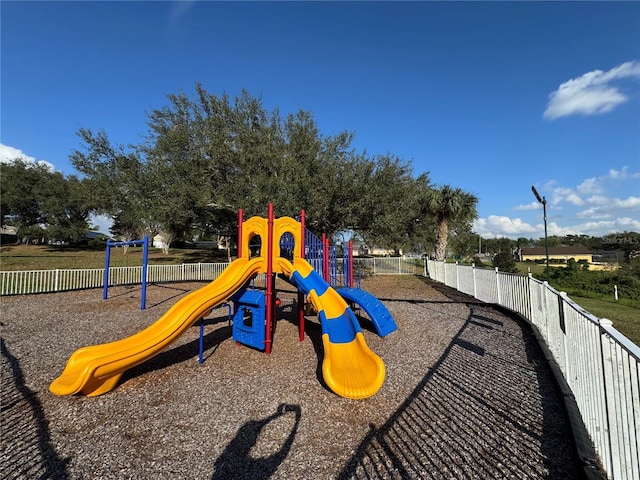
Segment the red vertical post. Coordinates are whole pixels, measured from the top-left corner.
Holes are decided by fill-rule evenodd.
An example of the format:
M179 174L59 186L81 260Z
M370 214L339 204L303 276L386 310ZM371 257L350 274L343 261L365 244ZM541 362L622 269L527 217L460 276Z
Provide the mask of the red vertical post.
M329 241L325 233L322 234L323 254L323 272L324 280L328 283L330 283L329 272Z
M348 265L349 273L349 282L348 286L353 288L353 241L349 239L348 246L348 253L349 267Z
M272 336L272 328L274 309L273 293L274 288L273 275L273 243L274 215L273 204L269 202L268 209L268 215L267 219L268 223L267 244L267 261L266 284L266 337L265 352L270 355L271 352Z
M298 316L299 338L300 341L303 341L305 336L304 329L305 315L304 300L304 293L298 290ZM300 258L304 259L306 257L305 253L306 249L306 224L305 211L301 209L300 218L301 230L300 253Z
M237 253L237 258L241 258L242 256L243 250L242 246L243 220L243 210L239 208L238 213L238 230Z

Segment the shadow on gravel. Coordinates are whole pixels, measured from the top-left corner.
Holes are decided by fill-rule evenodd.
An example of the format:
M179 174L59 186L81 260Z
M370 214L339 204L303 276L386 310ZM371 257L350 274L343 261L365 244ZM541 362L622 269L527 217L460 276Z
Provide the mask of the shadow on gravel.
M175 346L160 353L141 364L134 367L128 370L124 373L119 385L123 384L127 381L150 372L163 369L175 364L190 360L195 356L198 355L200 338L194 340L179 346ZM223 326L203 336L203 350L208 353L207 358L212 355L222 342L231 338L231 326ZM227 323L229 319L225 316L220 318L205 320L205 324L222 323ZM196 322L192 328L199 328L199 322Z
M582 478L562 397L551 371L531 330L518 320L497 315L492 319L491 308L476 301L466 302L467 296L445 292L456 303L466 303L470 310L464 323L442 355L409 396L382 426L371 425L368 433L337 477L341 480L351 479L504 478L574 479Z
M227 480L240 479L263 480L269 479L277 470L288 454L296 435L301 416L301 409L299 405L289 405L281 404L275 413L261 420L252 420L241 426L233 440L227 446L215 462L212 480ZM280 449L271 455L257 458L251 455L251 450L258 445L258 438L265 427L272 422L282 422L281 417L293 412L295 420L286 438L283 439ZM286 431L282 429L274 427L277 432Z
M0 436L2 475L4 479L21 478L65 479L69 478L67 470L68 459L61 459L51 444L49 436L49 430L42 406L36 395L24 384L24 377L18 359L11 354L6 347L4 340L0 338L0 346L2 361L2 396L0 422Z

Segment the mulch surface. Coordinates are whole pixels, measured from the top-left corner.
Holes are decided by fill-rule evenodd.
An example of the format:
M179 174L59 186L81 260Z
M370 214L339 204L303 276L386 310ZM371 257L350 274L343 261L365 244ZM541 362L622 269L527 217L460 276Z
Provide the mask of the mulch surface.
M522 478L567 479L582 478L562 397L531 329L518 318L415 276L380 276L363 279L362 288L376 295L393 315L400 329L384 338L378 337L365 313L358 312L367 344L386 362L386 380L376 395L363 400L348 400L335 395L324 384L320 370L323 356L320 324L314 315L307 316L305 340L299 342L296 322L296 294L288 283L278 283L281 306L271 355L234 343L225 308L217 309L204 321L204 362L199 364L199 322L156 357L127 371L116 389L99 397L57 397L48 392L48 385L61 373L71 353L82 346L113 341L134 334L156 321L175 301L203 284L150 285L147 294L147 310L139 310L140 289L113 288L105 302L98 290L0 298L2 330L1 471L2 478L100 479L468 479Z

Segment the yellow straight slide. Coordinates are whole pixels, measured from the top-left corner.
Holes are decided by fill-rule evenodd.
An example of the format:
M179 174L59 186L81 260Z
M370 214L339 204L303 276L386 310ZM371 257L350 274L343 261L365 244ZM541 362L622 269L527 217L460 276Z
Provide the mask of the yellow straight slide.
M80 392L88 396L96 396L108 392L114 388L125 371L149 359L162 351L197 321L213 308L226 300L241 288L256 274L265 270L265 260L261 258L247 259L241 258L232 262L216 280L206 286L191 293L174 304L159 320L138 333L118 341L80 348L71 355L62 374L50 384L49 390L56 395L72 395Z

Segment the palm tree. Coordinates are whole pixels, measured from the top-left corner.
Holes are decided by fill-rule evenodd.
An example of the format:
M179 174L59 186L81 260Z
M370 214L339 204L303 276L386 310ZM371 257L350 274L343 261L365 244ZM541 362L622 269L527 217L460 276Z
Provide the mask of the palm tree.
M470 222L477 218L477 212L476 208L478 200L477 197L458 188L453 188L447 184L442 187L428 190L426 197L425 208L428 213L434 216L437 224L436 237L436 260L440 261L444 261L447 245L450 222Z

